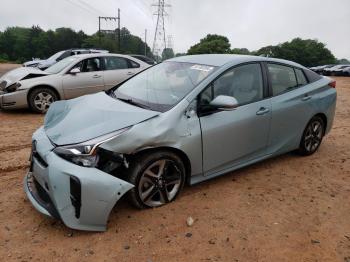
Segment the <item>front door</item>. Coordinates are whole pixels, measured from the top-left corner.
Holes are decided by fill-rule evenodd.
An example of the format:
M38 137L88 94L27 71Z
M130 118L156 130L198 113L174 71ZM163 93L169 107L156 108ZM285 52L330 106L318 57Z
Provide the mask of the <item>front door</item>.
M73 74L69 72L63 76L63 89L66 99L69 99L84 95L98 92L104 90L104 84L102 67L101 58L90 58L84 60L80 62L71 69L77 68L81 71Z
M204 175L210 175L219 172L223 172L235 166L262 156L266 153L269 132L271 113L271 103L270 99L264 99L264 83L262 75L262 69L260 63L252 63L235 67L222 75L201 93L199 100L200 106L208 104L218 95L225 95L235 97L239 104L238 107L230 111L221 111L199 117L202 131L203 169Z

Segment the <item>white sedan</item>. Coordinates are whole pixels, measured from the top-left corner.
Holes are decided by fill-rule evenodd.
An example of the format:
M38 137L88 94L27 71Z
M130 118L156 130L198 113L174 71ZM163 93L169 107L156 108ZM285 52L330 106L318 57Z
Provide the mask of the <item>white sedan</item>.
M139 72L149 67L149 65L137 59L130 56L115 54L85 54L68 57L62 60L44 71L35 68L27 67L18 68L9 72L0 78L0 109L12 109L29 108L36 112L45 113L54 101L74 98L82 95L94 93L101 91L108 90Z

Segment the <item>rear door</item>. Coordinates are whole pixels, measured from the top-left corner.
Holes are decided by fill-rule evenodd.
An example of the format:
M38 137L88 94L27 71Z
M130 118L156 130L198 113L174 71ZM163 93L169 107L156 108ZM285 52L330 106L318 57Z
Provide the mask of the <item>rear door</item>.
M104 80L105 90L107 90L115 86L120 83L129 78L138 72L137 68L137 64L140 67L137 63L123 57L111 56L105 56L107 57L103 57L104 65Z
M83 60L74 66L71 70L75 68L79 68L80 72L75 74L69 73L71 72L66 73L63 77L63 89L66 99L74 98L82 95L94 93L104 90L104 84L101 58L95 57L97 58L90 58Z
M202 132L203 164L203 171L205 175L210 175L217 172L222 172L232 167L263 156L266 152L270 124L271 110L270 99L265 97L264 86L266 86L266 82L263 77L261 64L257 63L251 63L235 67L227 71L216 80L201 93L199 100L200 107L209 104L217 95L225 95L234 97L239 102L239 106L235 109L231 111L223 111L217 112L207 115L200 116L200 121Z
M268 63L266 64L269 80L272 109L271 132L269 142L269 153L282 153L296 149L299 145L302 134L304 129L314 113L314 108L317 108L317 99L315 99L317 95L317 90L313 90L308 82L303 70L282 64L272 63Z

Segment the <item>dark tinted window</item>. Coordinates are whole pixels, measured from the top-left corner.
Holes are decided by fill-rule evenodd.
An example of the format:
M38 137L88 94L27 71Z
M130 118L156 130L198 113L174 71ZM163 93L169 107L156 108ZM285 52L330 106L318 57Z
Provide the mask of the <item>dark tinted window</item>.
M78 67L80 64L80 71L83 72L89 72L102 71L101 62L100 58L89 58L91 59L86 59L81 62L74 67Z
M320 80L323 77L318 74L308 69L305 69L303 70L307 78L310 83L313 82Z
M297 79L298 85L301 86L306 85L308 82L302 70L300 69L295 69L295 71Z
M129 68L128 63L128 62L125 58L117 57L105 57L104 60L105 60L105 64L106 70L112 70L125 69Z
M68 57L71 56L71 52L69 51L65 51L62 55L58 57L56 61L58 61L63 60L63 59Z
M201 95L201 104L208 104L216 97L220 95L224 95L233 97L237 100L240 105L242 105L258 101L263 98L263 84L262 73L261 68L259 64L249 64L240 66L228 71L221 76L210 85Z
M139 65L138 63L131 60L128 60L130 65L130 68L139 68L140 67L140 63Z
M295 88L298 86L294 70L292 67L285 66L277 64L268 64L268 70L271 83L272 91L274 96L285 92Z

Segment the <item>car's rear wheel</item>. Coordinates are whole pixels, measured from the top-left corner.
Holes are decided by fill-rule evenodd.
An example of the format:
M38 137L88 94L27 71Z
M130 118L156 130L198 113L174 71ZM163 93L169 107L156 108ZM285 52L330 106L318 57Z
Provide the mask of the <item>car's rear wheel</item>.
M185 168L183 163L177 155L171 152L165 151L142 155L131 163L131 167L128 171L127 180L136 186L128 192L130 202L137 208L158 207L166 204L174 200L178 195L183 187L185 179Z
M40 113L46 113L52 103L58 100L58 96L57 95L54 91L49 88L48 88L42 87L44 88L37 88L30 92L28 99L29 105L31 109L35 112Z
M318 116L314 116L309 122L304 131L300 144L299 149L299 153L302 155L310 155L316 152L320 145L322 141L325 131L325 124L322 118Z

